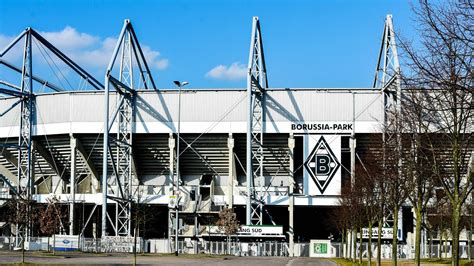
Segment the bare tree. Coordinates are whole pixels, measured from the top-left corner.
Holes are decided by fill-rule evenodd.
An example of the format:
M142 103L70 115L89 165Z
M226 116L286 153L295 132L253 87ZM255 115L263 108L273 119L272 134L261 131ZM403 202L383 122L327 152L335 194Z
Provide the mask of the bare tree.
M474 31L474 5L469 1L452 1L435 4L430 3L426 0L420 0L419 8L415 9L420 28L421 41L419 45L412 45L408 42L401 42L409 67L408 75L404 81L412 87L422 89L424 98L423 112L427 115L424 119L432 121L426 138L429 142L434 175L448 198L451 208L451 231L453 244L452 257L452 265L459 265L459 243L460 223L462 206L473 188L474 165L473 154L473 96L474 92L473 85L474 74L472 70L473 63Z
M351 256L347 253L348 247L351 243L348 243L348 240L346 240L347 233L350 231L352 222L350 212L351 214L350 206L344 205L343 201L340 199L339 201L340 207L333 210L330 215L332 217L330 218L332 225L333 223L341 235L341 239L343 250L343 256L346 258Z
M346 211L344 220L345 218L347 221L347 229L355 234L352 239L352 243L348 243L352 246L352 252L349 256L353 262L357 261L357 240L355 236L358 230L362 235L361 228L364 223L364 215L362 209L361 195L361 190L356 186L352 187L347 187L342 189L341 193L340 204L342 209ZM359 263L362 259L362 252L359 252Z
M382 159L382 171L385 181L383 185L385 191L384 196L384 200L387 211L392 216L393 220L392 258L392 265L397 265L398 227L398 222L399 212L406 201L410 188L407 182L407 176L403 174L403 159L404 143L402 134L401 115L396 109L387 114L387 124L384 125L384 131L386 134L382 141L383 150Z
M360 194L364 219L365 223L368 228L368 248L367 252L368 260L368 266L372 265L372 244L373 226L379 219L378 215L380 214L379 209L379 203L380 197L378 185L381 183L377 180L380 175L379 168L375 163L369 163L363 164L362 163L356 164L356 170L355 168L356 176L356 185L360 190ZM361 236L362 239L362 233Z
M432 197L434 187L436 186L433 170L431 166L433 164L430 149L429 131L432 125L431 119L426 119L424 95L418 89L405 89L401 119L401 124L404 130L404 145L402 175L406 176L406 180L409 188L410 188L407 195L415 213L415 264L420 265L422 224L428 203Z
M435 195L433 198L433 203L427 208L428 212L427 217L428 223L432 229L432 233L434 233L436 229L441 245L444 240L444 247L443 249L446 255L447 240L449 233L450 225L452 220L450 215L451 211L450 201L446 196L443 190L437 189ZM439 249L438 258L441 259L442 257L442 253ZM431 238L435 236L432 234Z
M37 225L38 212L34 201L18 197L14 197L8 200L6 204L6 215L5 213L6 220L10 225L11 231L15 236L16 241L21 241L22 257L22 263L25 263L25 241L28 239L22 239L20 238L27 235L28 232L30 236L33 232L33 227Z
M230 241L231 235L236 234L240 226L239 222L233 210L229 208L223 208L219 213L219 219L217 223L219 230L223 231L227 238L228 246L228 253L230 253Z
M49 237L53 236L53 254L55 254L55 234L56 234L63 230L66 222L66 218L67 218L66 214L62 209L60 205L59 200L55 197L47 199L47 205L43 207L39 214L39 219L40 231L44 234L48 236L48 243L49 241Z

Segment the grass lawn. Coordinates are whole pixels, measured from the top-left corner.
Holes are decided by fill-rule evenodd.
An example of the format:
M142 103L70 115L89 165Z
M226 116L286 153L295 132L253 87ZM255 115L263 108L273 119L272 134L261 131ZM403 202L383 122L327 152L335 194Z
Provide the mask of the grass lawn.
M451 260L441 259L423 259L421 263L421 265L447 265L451 264ZM341 266L350 266L363 265L367 265L367 260L363 260L362 264L355 263L350 261L346 259L338 258L329 259ZM397 261L399 266L403 266L414 265L414 260L410 260L400 259ZM474 265L474 261L465 260L461 260L459 265L466 266ZM391 261L389 260L382 260L382 266L386 266L391 265ZM376 264L376 260L373 260L372 263L374 265Z

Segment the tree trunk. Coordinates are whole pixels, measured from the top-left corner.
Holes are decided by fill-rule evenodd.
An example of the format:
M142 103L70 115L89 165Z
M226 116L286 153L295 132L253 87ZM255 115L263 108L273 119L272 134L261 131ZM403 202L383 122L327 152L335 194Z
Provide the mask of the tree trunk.
M55 234L53 234L53 255L55 255L55 245L56 243L55 238Z
M443 231L444 233L444 248L443 250L444 254L444 258L447 259L448 257L448 233L447 231Z
M357 244L357 230L354 228L352 232L353 237L352 238L353 250L352 248L353 254L353 261L356 262L357 258L356 254Z
M25 243L26 239L27 238L23 239L22 244L22 264L25 264ZM17 236L18 238L18 235Z
M468 238L468 256L469 260L472 260L472 224L471 222L471 227L469 231Z
M415 265L420 265L421 241L422 214L419 208L415 208L416 221L415 236Z
M460 209L461 209L460 205L453 207L452 214L452 226L451 230L452 240L452 265L454 266L458 266L459 264L459 233L460 213Z
M134 237L133 254L133 265L136 266L137 264L137 253L136 249L137 239L137 229L135 226L134 231Z
M372 252L371 248L372 244L372 226L373 226L372 222L369 222L368 228L369 236L368 241L368 245L367 250L368 250L367 254L368 258L368 266L371 266L372 258Z
M433 229L429 230L428 235L429 233L429 256L427 256L431 259L432 258L432 254L433 238L433 230L431 230Z
M392 250L392 265L395 266L397 265L397 254L398 234L398 214L399 208L397 207L396 206L393 210L393 231Z
M377 266L381 266L381 235L383 223L383 218L380 218L378 222L378 230L377 247Z
M344 259L345 257L345 250L346 252L345 245L345 241L346 243L345 239L346 235L345 234L345 229L343 229L341 233L342 237L341 238L342 243L341 244L342 254L341 254Z
M360 227L359 230L360 234L359 243L359 264L362 264L362 253L363 249L362 251L363 246L362 237L362 227Z

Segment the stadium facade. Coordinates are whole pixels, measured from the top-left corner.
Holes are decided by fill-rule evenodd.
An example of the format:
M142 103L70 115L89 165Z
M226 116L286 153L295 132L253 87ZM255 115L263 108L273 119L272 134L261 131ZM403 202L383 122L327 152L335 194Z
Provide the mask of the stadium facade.
M221 239L223 235L215 226L219 211L226 206L234 209L243 227L239 233L240 238L289 241L327 238L337 233L330 217L331 210L338 207L342 188L351 186L358 152L374 147L373 139L381 136L388 108L398 107L401 91L398 77L400 73L391 17L387 15L374 84L372 88L272 88L268 86L259 18L253 18L247 89L181 89L168 90L156 88L130 21L125 22L105 78L105 86L96 80L33 30L28 28L0 54L4 56L20 39L26 39L23 67L16 67L2 58L1 64L19 72L22 78L19 86L3 83L8 88L1 91L9 96L0 99L0 110L8 110L0 118L0 141L4 144L0 156L0 173L5 197L25 197L44 204L54 195L68 208L69 226L62 229L68 235L98 236L131 236L138 211L145 212L148 230L141 230L144 238L173 238L178 214L179 238ZM35 76L31 67L31 38L36 38L82 77L95 90L81 91L63 91L60 87ZM405 227L411 227L410 210L405 209L400 216L401 228L396 234L402 241L406 236ZM50 88L52 93L34 93L33 84ZM28 236L28 231L17 228L13 235Z

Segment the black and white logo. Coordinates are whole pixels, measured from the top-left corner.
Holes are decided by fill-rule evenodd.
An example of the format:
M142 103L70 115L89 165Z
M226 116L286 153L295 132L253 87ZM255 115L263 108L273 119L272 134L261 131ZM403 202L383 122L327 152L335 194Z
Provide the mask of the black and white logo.
M340 164L325 139L321 135L321 137L308 157L305 163L304 162L305 167L311 176L321 193L325 191L340 166Z

